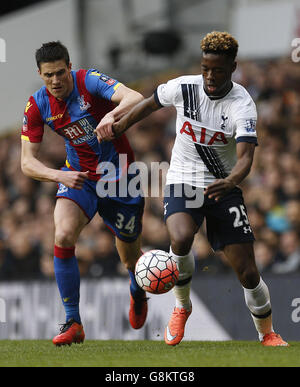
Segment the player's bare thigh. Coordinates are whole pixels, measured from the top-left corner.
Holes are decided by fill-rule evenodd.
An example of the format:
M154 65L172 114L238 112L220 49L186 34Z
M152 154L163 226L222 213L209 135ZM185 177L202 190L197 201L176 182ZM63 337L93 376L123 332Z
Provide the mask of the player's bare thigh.
M172 251L176 254L182 256L186 255L189 253L193 243L195 234L196 234L199 228L195 222L190 214L183 212L179 212L169 216L166 221L166 223L171 242Z
M88 222L89 221L87 217L78 205L74 202L68 199L61 198L57 200L54 212L55 236L55 244L60 247L73 247L76 243L81 231Z

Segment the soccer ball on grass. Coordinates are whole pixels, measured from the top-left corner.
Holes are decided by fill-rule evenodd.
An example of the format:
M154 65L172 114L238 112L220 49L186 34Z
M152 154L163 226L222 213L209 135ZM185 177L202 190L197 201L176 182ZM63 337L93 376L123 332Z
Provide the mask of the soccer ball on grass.
M164 251L160 250L150 250L142 255L139 259L136 265L135 270L135 277L138 284L144 291L149 292L155 294L162 294L167 292L173 288L177 282L179 277L179 273L177 265L171 255Z

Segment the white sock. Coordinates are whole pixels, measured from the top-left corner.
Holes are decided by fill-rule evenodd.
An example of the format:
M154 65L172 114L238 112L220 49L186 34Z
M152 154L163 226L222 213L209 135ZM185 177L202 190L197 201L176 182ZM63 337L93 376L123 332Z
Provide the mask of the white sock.
M176 285L173 289L173 293L176 299L176 307L183 308L187 310L191 309L190 293L192 276L195 268L195 263L193 255L191 251L188 255L183 256L179 256L173 253L172 249L170 247L170 253L177 264L179 271L179 283L182 282L182 285Z
M182 308L183 308L189 311L191 308L190 294L191 284L191 280L189 283L183 286L176 286L172 289L174 296L175 294L176 302L176 307L181 309Z
M249 289L243 288L245 297L246 304L250 310L253 321L257 331L259 335L259 339L262 340L263 336L268 333L273 332L272 319L271 309L270 296L268 288L264 281L261 278L259 283L257 287L253 289Z
M272 324L272 315L270 315L266 318L262 319L263 318L256 318L255 316L251 315L255 326L258 333L259 339L261 342L263 339L264 335L269 333L274 332Z

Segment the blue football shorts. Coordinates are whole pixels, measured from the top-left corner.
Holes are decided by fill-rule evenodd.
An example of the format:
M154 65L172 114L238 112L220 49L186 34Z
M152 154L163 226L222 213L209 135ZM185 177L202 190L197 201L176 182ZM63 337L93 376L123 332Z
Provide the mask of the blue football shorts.
M182 184L173 184L165 187L164 200L164 219L166 223L168 217L175 213L184 212L190 214L196 224L200 227L205 219L206 223L207 237L210 244L214 251L221 250L227 245L253 242L255 240L248 217L241 189L235 188L221 199L217 203L214 199L210 199L203 194L203 188L197 188Z
M90 221L91 221L97 212L102 218L106 226L121 240L129 243L136 241L142 230L142 219L144 208L144 197L140 195L136 197L127 196L121 197L99 197L97 193L97 181L86 179L81 190L73 189L65 186L61 183L58 184L58 188L56 198L65 198L74 201L82 210ZM62 170L67 171L71 169L63 166Z

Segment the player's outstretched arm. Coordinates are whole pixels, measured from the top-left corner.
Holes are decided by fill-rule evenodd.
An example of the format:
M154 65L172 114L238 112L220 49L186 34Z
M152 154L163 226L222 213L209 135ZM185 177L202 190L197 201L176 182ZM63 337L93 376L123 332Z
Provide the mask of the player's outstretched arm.
M101 141L109 141L120 136L131 126L149 115L156 110L161 108L155 100L154 95L151 96L151 97L144 99L138 103L128 112L118 121L113 123L110 131L105 130L105 128L101 128L98 126L97 138Z
M109 113L113 115L115 122L119 120L127 113L136 105L144 99L144 97L138 92L129 88L124 85L120 85L112 96L111 101L117 104L118 106Z
M213 198L217 201L222 198L225 194L229 192L235 187L241 183L247 176L250 172L253 160L255 147L254 143L241 142L237 144L237 161L229 176L224 179L219 179L217 180L206 188L205 193L209 198Z
M62 171L50 168L46 166L37 158L41 143L31 143L22 139L21 164L21 168L23 172L26 176L30 177L36 180L48 182L59 182L70 188L81 189L84 182L87 177L89 172L67 171Z
M155 111L161 108L162 106L157 104L157 103L153 94L151 97L145 99L139 103L134 107L120 120L113 125L113 130L115 137L119 137L121 135L130 127L148 116Z
M139 93L121 84L117 89L110 100L118 105L115 108L103 117L97 126L95 130L95 134L97 135L98 141L106 140L106 141L114 139L114 135L112 129L112 125L116 122L127 113L129 112L131 108L143 100L143 96Z

